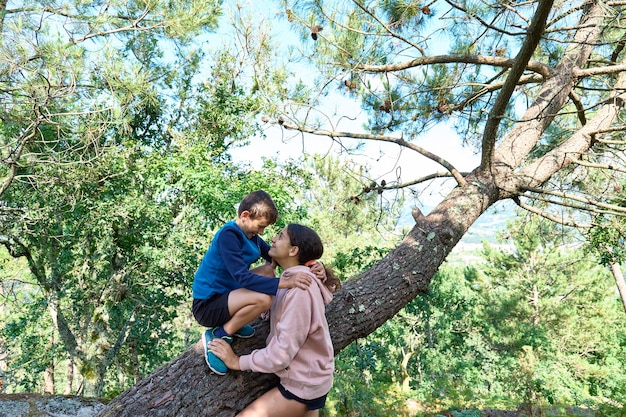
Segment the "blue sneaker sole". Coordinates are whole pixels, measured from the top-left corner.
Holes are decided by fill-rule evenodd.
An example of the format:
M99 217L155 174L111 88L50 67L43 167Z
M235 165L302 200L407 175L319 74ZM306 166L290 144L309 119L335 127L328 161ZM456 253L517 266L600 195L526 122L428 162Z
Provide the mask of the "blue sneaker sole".
M212 329L207 329L203 334L202 338L203 342L204 352L205 361L211 370L213 372L217 374L222 376L226 374L227 370L223 371L220 369L216 369L211 365L209 355L211 354L210 350L207 345L214 338L210 337L207 337L207 334L210 330L212 333ZM221 361L219 358L215 357L217 359Z

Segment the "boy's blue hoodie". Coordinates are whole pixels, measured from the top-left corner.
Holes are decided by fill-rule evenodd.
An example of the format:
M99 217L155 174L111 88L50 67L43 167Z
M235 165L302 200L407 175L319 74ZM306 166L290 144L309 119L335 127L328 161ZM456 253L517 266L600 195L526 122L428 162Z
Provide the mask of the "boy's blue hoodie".
M215 235L210 246L203 259L195 275L192 287L193 299L210 299L213 295L226 293L240 288L244 288L254 291L271 295L275 295L278 289L279 279L254 274L249 271L251 265L258 261L260 257L271 262L271 258L268 254L270 247L261 237L257 235L249 239L234 220L225 224Z

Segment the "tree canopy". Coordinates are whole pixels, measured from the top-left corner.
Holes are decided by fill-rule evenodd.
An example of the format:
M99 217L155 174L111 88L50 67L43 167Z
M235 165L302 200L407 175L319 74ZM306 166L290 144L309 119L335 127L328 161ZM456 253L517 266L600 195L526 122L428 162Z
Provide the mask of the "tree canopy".
M393 143L413 153L415 165L425 158L437 162L442 169L420 178L396 178L363 185L362 194L414 186L443 176L453 179L457 185L427 214L417 207L413 211L415 224L400 244L377 263L348 282L327 309L336 352L379 327L417 295L428 290L431 279L451 251L474 222L494 203L509 199L525 210L569 226L593 226L595 215L622 216L625 212L621 190L624 170L622 124L625 79L621 2L539 2L401 1L380 2L282 2L280 13L300 35L300 42L290 48L292 56L316 66L315 74L294 72L296 82L287 85L284 99L266 109L266 120L282 128L286 135L323 135L344 144L349 140ZM458 128L464 142L476 147L481 156L479 166L462 173L444 156L429 152L427 142L419 142L420 136L436 123L445 121ZM363 131L345 131L337 129L343 113L328 112L323 100L338 92L355 97L370 117ZM223 401L193 405L219 413L232 397L219 389L216 383L202 386L214 399L217 392ZM110 405L117 413L139 395L167 395L163 392L148 394L148 385L141 384ZM154 375L165 379L171 367L191 364L197 351L193 349ZM171 393L166 407L186 409L177 394ZM266 382L246 380L245 384L256 387ZM258 392L241 393L248 401Z
M228 164L228 149L255 136L257 124L244 121L259 115L259 126L274 125L285 135L309 140L317 136L329 137L348 153L365 143L390 143L413 155L408 164L436 163L440 168L420 177L406 177L400 170L393 178L373 179L364 174L349 201L356 205L401 189L419 195L424 185L445 177L456 184L431 211L415 206L412 226L386 256L348 281L327 310L336 353L377 329L419 295L428 291L433 277L468 229L486 210L501 201L511 200L521 209L568 227L587 229L626 214L623 194L625 150L623 115L626 80L622 2L570 1L487 2L459 1L308 2L284 0L268 22L247 21L245 7L233 7L233 51L212 56L211 77L196 71L204 56L188 43L199 30L214 27L218 6L201 3L98 3L72 6L5 9L3 27L4 68L0 80L10 111L2 122L2 216L18 228L2 232L2 242L12 255L26 257L32 272L48 290L46 302L55 318L60 276L78 279L87 271L110 281L137 271L144 276L168 277L173 264L157 261L171 254L154 250L171 238L171 250L183 241L200 252L194 232L219 223L234 197L222 194L256 186L268 187L288 209L292 188L261 172L243 172ZM117 397L102 415L231 414L276 382L271 378L239 374L220 379L208 375L197 344ZM461 172L447 155L430 151L428 131L442 122L455 127L462 142L480 154L479 165ZM341 95L357 102L368 119L361 130L342 130L345 110L328 104ZM67 220L95 209L115 219L88 229ZM125 325L139 310L133 306L104 348L128 335ZM271 26L288 25L300 38L273 39ZM87 263L59 262L59 254L75 254L75 245L88 254L75 257ZM131 240L150 251L129 255L118 250ZM342 236L356 236L363 223L345 222ZM62 170L66 162L94 165L88 172ZM65 248L58 236L86 235ZM190 234L175 234L179 221L190 221ZM144 213L153 220L148 228L135 223ZM262 345L261 337L241 346L243 350ZM129 199L129 204L113 211L113 204ZM174 251L173 263L189 255ZM100 199L102 195L116 195L115 203ZM102 323L102 316L95 313L89 323ZM139 256L139 264L118 264ZM174 270L189 274L188 263ZM33 234L31 223L47 231ZM44 193L32 199L31 187ZM209 77L199 85L194 84L198 77ZM93 239L105 230L107 239ZM273 58L279 50L286 61ZM613 236L602 244L621 241Z

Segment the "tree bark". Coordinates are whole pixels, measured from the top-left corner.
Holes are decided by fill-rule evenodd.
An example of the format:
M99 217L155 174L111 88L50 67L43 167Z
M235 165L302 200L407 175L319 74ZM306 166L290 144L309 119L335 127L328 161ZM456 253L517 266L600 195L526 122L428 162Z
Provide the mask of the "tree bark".
M51 359L51 363L47 366L43 373L44 381L43 388L44 394L48 394L53 395L55 392L55 381L54 377L55 367L54 361L55 360ZM53 351L55 343L54 336L49 337L49 349Z

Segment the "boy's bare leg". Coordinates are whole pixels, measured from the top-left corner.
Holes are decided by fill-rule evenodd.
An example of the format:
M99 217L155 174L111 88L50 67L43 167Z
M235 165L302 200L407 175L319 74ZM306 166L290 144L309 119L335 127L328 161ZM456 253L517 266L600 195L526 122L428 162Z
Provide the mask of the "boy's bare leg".
M274 297L269 295L245 289L238 289L230 292L228 300L228 306L231 317L229 321L224 324L224 329L228 334L233 334L245 325L251 322L270 308Z

